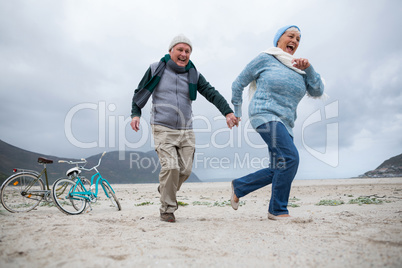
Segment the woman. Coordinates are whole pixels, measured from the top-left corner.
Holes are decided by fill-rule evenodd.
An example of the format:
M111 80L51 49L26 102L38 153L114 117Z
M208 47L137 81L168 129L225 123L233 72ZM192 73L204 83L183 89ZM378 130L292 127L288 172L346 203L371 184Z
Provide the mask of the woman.
M293 24L279 29L274 39L274 47L260 54L248 64L232 84L232 100L235 110L235 114L239 122L242 115L242 96L243 90L249 83L251 94L249 108L249 115L251 124L257 131L268 146L270 161L270 167L266 168L232 181L232 191L231 202L233 209L238 210L239 198L267 185L272 184L272 192L268 210L268 218L272 220L290 219L287 207L292 182L296 174L299 163L299 155L293 141L293 130L297 106L305 94L315 97L319 97L323 95L324 86L320 76L313 68L307 59L292 57L299 45L301 36L300 29Z

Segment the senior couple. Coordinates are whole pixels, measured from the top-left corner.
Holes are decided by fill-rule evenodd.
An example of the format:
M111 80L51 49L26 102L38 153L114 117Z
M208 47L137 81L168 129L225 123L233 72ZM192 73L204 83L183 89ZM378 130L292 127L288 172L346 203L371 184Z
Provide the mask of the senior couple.
M293 129L298 104L305 95L316 97L323 95L324 86L320 77L307 59L293 57L297 49L301 38L301 31L297 26L291 25L280 28L274 38L272 47L261 53L248 64L232 84L232 101L234 112L220 93L198 71L190 58L193 47L191 41L183 35L175 36L168 47L169 53L162 57L160 61L150 65L134 93L132 102L131 125L132 129L137 132L140 125L141 110L152 95L151 123L156 151L161 165L158 190L161 196L160 219L167 222L175 222L174 212L178 209L176 193L191 174L195 147L195 138L192 127L192 102L197 98L197 92L218 108L225 117L229 128L239 125L242 115L242 102L243 90L248 84L251 96L248 108L251 124L268 146L268 152L270 159L270 166L232 181L231 206L237 211L240 198L262 187L272 184L271 198L268 209L268 220L285 220L291 218L287 208L291 185L296 174L299 162L299 155L293 141Z

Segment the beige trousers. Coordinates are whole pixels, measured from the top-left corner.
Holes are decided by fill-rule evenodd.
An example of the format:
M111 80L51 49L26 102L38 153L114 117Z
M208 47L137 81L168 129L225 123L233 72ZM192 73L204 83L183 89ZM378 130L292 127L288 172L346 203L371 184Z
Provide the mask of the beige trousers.
M161 202L160 213L172 213L178 209L176 194L179 190L183 182L187 180L191 173L195 149L195 136L193 130L177 130L159 125L152 125L155 147L161 166L159 177L160 184L159 189L161 195L160 200Z

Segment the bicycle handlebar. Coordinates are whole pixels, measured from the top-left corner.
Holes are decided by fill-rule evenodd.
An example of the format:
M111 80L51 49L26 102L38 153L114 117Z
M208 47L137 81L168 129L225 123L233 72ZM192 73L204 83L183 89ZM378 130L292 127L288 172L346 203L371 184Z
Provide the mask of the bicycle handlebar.
M96 168L100 165L101 161L101 160L106 153L106 151L104 151L99 160L97 165L89 169L83 167L86 165L84 165L80 167L79 168L78 164L86 164L87 162L87 160L83 158L81 158L81 161L74 161L60 160L57 162L61 163L76 164L79 169L87 171L90 171L94 169L96 170Z
M82 167L84 166L80 167L79 168L86 171L90 171L94 169L97 171L96 169L100 164L103 157L106 153L106 151L104 151L99 160L97 165L96 165L89 169ZM86 159L85 162L86 164Z
M76 162L69 160L71 161L63 160L59 160L58 163L63 163L74 164L78 164L87 163L86 159L82 158L81 161L76 161Z

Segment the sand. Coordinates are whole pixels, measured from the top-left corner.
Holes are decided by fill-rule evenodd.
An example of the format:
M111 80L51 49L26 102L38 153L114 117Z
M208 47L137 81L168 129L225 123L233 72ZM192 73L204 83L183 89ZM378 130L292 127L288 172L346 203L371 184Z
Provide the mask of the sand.
M230 195L230 184L221 182L211 183L185 183L178 195L178 201L189 204L180 207L176 214L177 223L166 223L159 220L159 196L156 184L113 185L122 205L122 211L114 211L102 200L92 206L93 210L77 216L66 216L55 207L43 206L25 214L12 214L0 207L0 267L210 267L402 267L402 178L384 179L296 180L293 184L290 201L293 205L289 209L293 219L287 222L267 220L267 209L270 193L270 187L263 188L241 199L243 205L236 211L227 205ZM382 204L348 204L349 200L363 196L383 200ZM337 206L316 206L321 200L337 200L345 203Z

